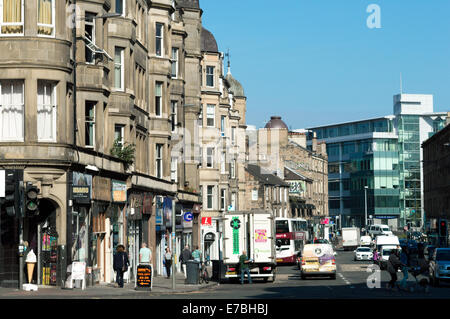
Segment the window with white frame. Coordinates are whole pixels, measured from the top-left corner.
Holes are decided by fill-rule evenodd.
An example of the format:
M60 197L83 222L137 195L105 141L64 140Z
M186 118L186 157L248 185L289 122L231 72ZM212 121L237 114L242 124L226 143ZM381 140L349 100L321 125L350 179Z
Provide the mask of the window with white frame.
M207 168L213 168L214 166L214 148L212 147L207 147Z
M114 75L115 79L115 88L118 90L124 90L124 48L119 47L115 47L115 56L114 60L115 66L115 71Z
M214 186L208 185L207 188L207 209L213 209L214 197Z
M24 34L24 0L0 0L0 35L8 35L15 36Z
M207 66L206 69L206 86L210 87L214 87L214 66Z
M87 63L93 64L95 61L95 53L91 44L95 44L96 39L95 38L95 22L94 17L97 15L94 13L86 12L85 15L85 43L85 59Z
M114 12L121 14L123 16L125 16L125 4L126 0L116 0L115 5L116 3L115 7L116 11Z
M198 146L199 152L199 167L202 167L203 165L203 148L200 144L200 146Z
M232 179L236 178L235 169L236 171L236 159L232 159L230 167L230 175Z
M0 141L23 141L24 139L24 81L22 80L2 80L0 83Z
M164 43L164 25L160 23L156 23L156 27L155 44L155 50L156 56L161 57L164 55L163 49Z
M156 82L155 85L155 115L158 116L162 116L162 89L163 83L161 82Z
M171 130L174 134L177 130L177 101L171 101Z
M225 136L225 117L223 114L221 117L221 126L220 128L221 136Z
M93 148L94 147L95 139L95 114L96 102L90 101L86 101L85 104L85 147Z
M178 158L176 157L171 157L171 181L176 182L178 181Z
M37 22L38 28L38 35L51 37L55 35L55 0L37 0L38 4L38 24Z
M171 60L172 74L172 78L177 78L178 76L178 60L179 60L178 56L179 49L177 48L172 48L172 56Z
M114 137L115 141L118 141L118 143L122 148L124 145L124 141L125 125L121 124L115 124L114 129Z
M54 82L44 81L38 81L37 94L37 127L38 141L49 142L56 142L56 116L57 114L56 99L55 95L56 89Z
M156 154L155 159L156 171L156 177L158 178L162 178L163 172L163 146L165 145L161 144L156 144Z
M222 189L224 188L220 189L220 208L221 210L225 210L226 208L226 189Z
M232 192L231 197L231 206L232 206L234 210L237 210L236 194L235 192Z
M208 104L207 107L207 123L206 123L208 127L214 127L215 125L215 105L213 104Z

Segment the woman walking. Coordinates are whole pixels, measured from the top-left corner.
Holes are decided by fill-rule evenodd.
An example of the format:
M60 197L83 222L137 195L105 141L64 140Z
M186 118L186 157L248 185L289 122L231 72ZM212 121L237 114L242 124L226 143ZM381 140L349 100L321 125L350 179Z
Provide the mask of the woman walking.
M167 246L164 256L164 265L166 269L167 277L168 280L170 278L172 262L172 255L169 248Z
M122 245L118 245L116 250L116 254L114 256L113 262L113 266L114 272L115 270L117 274L116 277L116 281L119 287L122 288L124 283L123 280L123 274L128 270L129 262L127 253L125 251L125 247Z

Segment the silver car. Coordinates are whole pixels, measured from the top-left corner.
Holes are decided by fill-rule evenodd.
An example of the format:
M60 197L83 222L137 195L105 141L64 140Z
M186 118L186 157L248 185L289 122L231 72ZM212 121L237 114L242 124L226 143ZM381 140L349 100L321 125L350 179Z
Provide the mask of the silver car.
M440 281L445 280L450 280L450 248L436 248L430 260L429 267L430 279L433 285L439 286Z

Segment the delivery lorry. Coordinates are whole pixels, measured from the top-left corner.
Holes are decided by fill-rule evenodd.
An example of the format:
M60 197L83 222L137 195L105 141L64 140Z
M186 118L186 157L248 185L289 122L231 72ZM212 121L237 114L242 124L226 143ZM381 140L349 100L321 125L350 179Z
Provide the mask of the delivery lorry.
M356 227L350 227L346 228L342 228L342 245L345 251L346 250L353 250L357 248L360 244L360 229Z
M223 279L240 278L239 263L239 258L245 250L250 261L249 265L250 273L252 278L262 278L266 281L270 278L275 282L276 270L275 226L273 213L266 211L234 211L228 213L221 219L223 232L223 255L224 275Z

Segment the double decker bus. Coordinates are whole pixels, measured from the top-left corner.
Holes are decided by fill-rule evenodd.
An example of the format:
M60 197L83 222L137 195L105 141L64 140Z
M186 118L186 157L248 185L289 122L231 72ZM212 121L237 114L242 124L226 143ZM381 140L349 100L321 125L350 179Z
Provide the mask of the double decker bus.
M309 240L307 221L301 218L286 218L278 217L275 218L276 238L276 258L277 264L291 264L296 263L297 255L302 249L305 242Z

